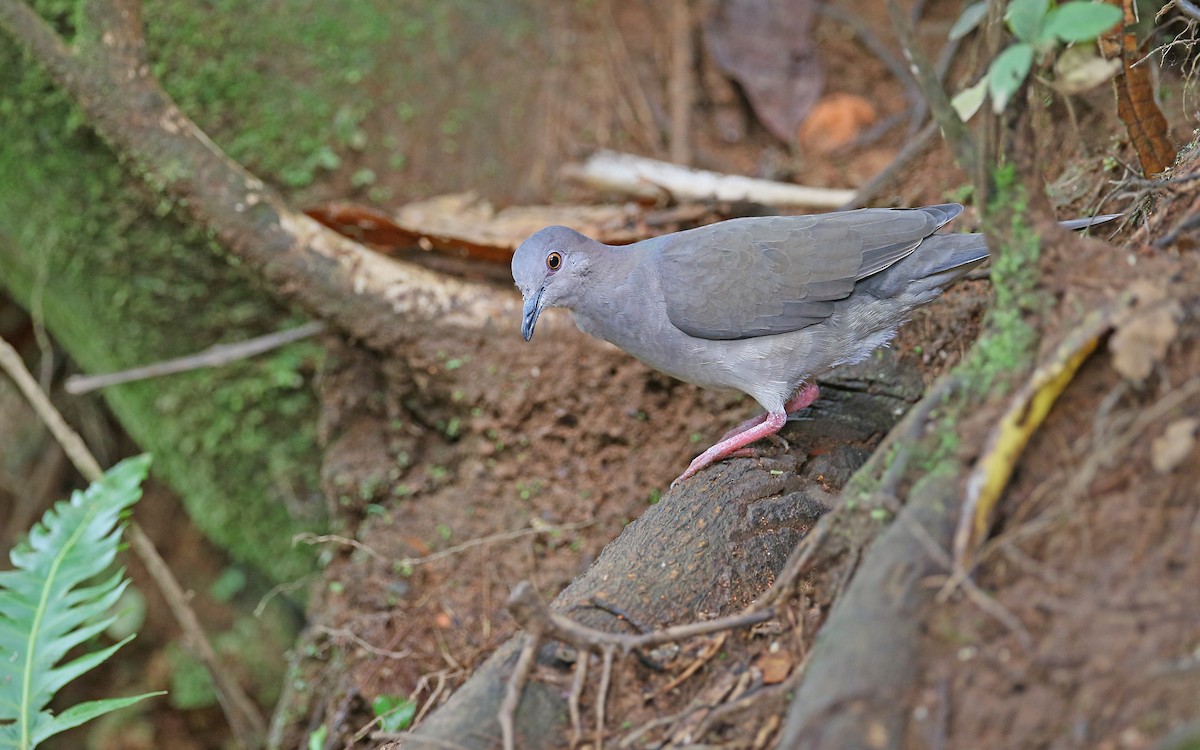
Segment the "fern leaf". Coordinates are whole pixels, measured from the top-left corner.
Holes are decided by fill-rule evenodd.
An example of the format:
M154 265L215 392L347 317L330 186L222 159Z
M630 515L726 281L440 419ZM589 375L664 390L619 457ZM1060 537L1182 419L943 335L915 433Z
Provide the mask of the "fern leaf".
M57 503L9 555L15 569L0 573L0 749L30 750L49 737L154 694L86 702L54 715L46 708L60 687L106 660L130 639L61 663L71 649L101 633L115 619L102 617L116 602L128 583L121 570L100 580L116 557L123 527L122 516L139 498L149 465L149 456L140 456L120 462L83 492L75 492L70 500Z

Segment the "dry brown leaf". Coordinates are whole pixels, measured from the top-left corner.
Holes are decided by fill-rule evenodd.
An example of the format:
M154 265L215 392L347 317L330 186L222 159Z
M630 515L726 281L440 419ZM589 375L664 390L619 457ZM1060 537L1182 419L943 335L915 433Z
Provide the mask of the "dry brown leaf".
M1161 435L1151 442L1151 463L1156 472L1163 474L1169 473L1194 451L1196 444L1196 434L1200 421L1194 418L1181 418L1170 423Z
M800 127L798 136L802 146L818 153L829 153L854 141L866 127L874 123L878 117L876 108L863 97L846 93L836 93L821 99Z
M755 113L766 129L781 140L790 143L799 124L819 97L824 85L824 75L810 32L816 4L813 0L724 0L704 26L704 40L717 65L741 85Z
M571 227L603 242L620 244L643 239L645 230L638 225L642 214L636 206L539 206L511 207L498 211L472 192L438 196L407 204L391 216L372 208L345 202L335 202L312 207L304 213L344 235L380 250L420 248L454 256L507 264L517 246L530 235L545 226L557 224Z
M1136 281L1131 289L1136 299L1135 304L1116 321L1116 330L1109 342L1109 348L1115 369L1128 380L1139 383L1149 376L1155 366L1165 355L1170 344L1176 337L1178 330L1178 321L1183 311L1175 300L1166 299L1166 287L1147 280Z
M763 683L768 685L777 684L784 681L790 673L793 665L792 660L788 654L781 652L776 653L768 653L761 655L754 664L761 670Z
M1119 56L1125 72L1114 79L1118 115L1125 124L1131 140L1138 154L1145 176L1157 174L1170 167L1175 159L1176 151L1171 141L1168 124L1155 98L1155 86L1151 73L1152 66L1138 64L1144 55L1134 30L1137 18L1134 0L1107 0L1111 4L1123 9L1126 23L1100 38L1101 47L1107 57Z

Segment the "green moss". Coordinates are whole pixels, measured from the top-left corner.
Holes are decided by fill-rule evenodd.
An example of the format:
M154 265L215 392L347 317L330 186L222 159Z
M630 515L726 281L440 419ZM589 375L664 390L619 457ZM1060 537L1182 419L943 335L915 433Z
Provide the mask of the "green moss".
M533 109L542 88L529 84L547 60L535 13L518 0L412 0L334 4L306 0L248 3L220 0L196 4L144 0L142 12L151 67L180 106L219 146L270 183L314 191L329 171L378 194L416 197L429 191L497 186L511 195L514 156L528 143L528 120L515 114ZM191 227L162 190L176 175L168 165L162 174L133 176L89 130L79 110L7 38L0 35L0 120L4 125L0 172L0 282L25 306L40 298L49 329L85 371L110 371L190 353L214 343L233 341L292 324L291 311L281 309L201 231ZM316 406L307 382L321 355L316 345L303 343L249 362L109 389L104 396L126 430L156 457L155 472L178 490L196 524L240 561L253 564L276 580L294 577L310 567L310 551L290 547L292 534L320 526ZM83 27L76 0L36 0L33 5L62 34ZM389 153L407 170L402 180L384 170ZM304 206L310 196L293 192L293 201ZM456 150L451 162L438 146Z
M285 646L295 635L288 623L276 612L264 618L245 616L236 619L231 629L212 636L212 645L224 663L236 665L240 682L251 691L252 696L260 705L273 706L279 698L286 667L282 654ZM178 709L193 710L217 705L217 697L207 669L202 662L179 644L173 642L166 651L171 668L171 683L168 692L172 705Z
M153 71L182 109L231 156L267 181L290 188L307 188L327 174L344 169L347 181L358 175L357 188L369 187L354 154L367 151L423 154L448 179L433 190L460 190L488 171L495 152L517 152L527 136L527 123L505 121L513 110L533 103L539 89L518 72L497 70L496 60L511 60L500 65L521 66L540 43L531 10L515 0L396 0L392 2L329 3L306 0L250 3L222 0L201 4L146 0L142 8ZM462 155L457 174L434 150Z
M0 39L0 112L7 112L0 166L0 282L26 307L37 302L51 332L86 372L112 371L191 353L215 343L241 339L289 325L293 316L273 303L243 272L223 261L219 250L202 232L177 219L166 204L146 194L95 136L78 126L82 119L65 97L5 39ZM139 445L156 456L154 471L180 493L192 518L202 530L239 560L256 566L276 580L291 579L311 568L311 552L291 547L293 533L319 527L322 513L317 491L316 404L307 380L319 363L321 349L307 341L250 361L110 388L103 394L118 419Z
M984 394L998 384L1006 388L1004 375L1026 367L1033 356L1038 336L1036 328L1029 322L1048 308L1048 298L1039 288L1040 239L1027 220L1027 198L1011 164L997 169L995 175L996 190L988 215L1009 216L1008 240L992 258L993 301L985 318L983 333L956 371L974 394Z

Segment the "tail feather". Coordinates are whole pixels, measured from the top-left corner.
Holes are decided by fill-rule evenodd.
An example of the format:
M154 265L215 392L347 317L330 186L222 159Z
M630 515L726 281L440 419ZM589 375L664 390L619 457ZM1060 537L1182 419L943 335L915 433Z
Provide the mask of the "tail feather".
M906 294L919 294L943 287L964 275L989 257L985 238L979 234L936 234L927 238L911 255L882 272L860 283L864 289L881 298L891 298Z
M939 233L927 237L912 254L885 270L861 282L864 289L881 298L893 298L905 294L920 295L941 289L964 275L988 258L988 249L984 235L976 233ZM1084 229L1120 218L1123 214L1108 214L1059 222L1064 228L1074 230ZM921 209L948 216L947 221L957 215L961 208L954 203Z

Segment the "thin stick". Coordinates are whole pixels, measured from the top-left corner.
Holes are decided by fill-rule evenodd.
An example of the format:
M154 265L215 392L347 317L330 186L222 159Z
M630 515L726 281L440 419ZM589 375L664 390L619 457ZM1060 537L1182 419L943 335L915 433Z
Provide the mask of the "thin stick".
M368 652L385 658L398 660L406 658L412 654L411 648L400 651L395 651L386 649L373 645L347 628L333 628L322 625L315 625L315 631L333 638L340 638L348 640Z
M935 70L917 44L910 16L901 9L898 0L887 0L886 4L892 23L896 30L916 81L929 105L931 114L941 130L959 165L968 173L975 174L979 159L975 142L964 123L952 107Z
M79 471L89 482L98 480L103 474L103 470L78 434L69 426L49 400L25 366L18 352L6 341L0 338L0 366L9 376L13 380Z
M293 543L301 542L311 544L337 543L358 549L380 561L403 567L415 567L447 558L475 547L518 539L529 535L579 530L595 524L599 519L583 521L555 526L534 526L472 539L426 556L390 559L362 542L340 535L319 535L309 532L303 532L293 537Z
M131 521L128 527L128 536L131 546L155 581L184 633L186 641L207 669L215 687L219 701L236 741L244 748L260 747L266 728L265 721L253 703L237 683L224 672L182 588L150 540L137 523ZM81 474L91 483L100 479L104 472L81 438L65 421L25 366L18 352L4 339L0 337L0 366L17 385Z
M672 162L686 166L691 163L690 121L694 95L693 23L689 0L673 0L671 11L671 67L669 89L670 121L669 142L669 157Z
M636 650L735 628L748 627L768 620L776 615L772 610L752 611L708 621L696 622L636 635L612 633L588 627L550 609L530 582L522 581L515 586L506 606L519 625L526 630L536 629L548 636L582 649L601 650L609 646L621 648L626 653Z
M298 327L261 336L233 344L219 344L195 354L141 366L118 372L93 375L77 375L68 377L63 386L67 392L76 395L116 385L204 368L221 366L258 355L315 335L325 330L326 326L321 322L311 322Z
M525 685L532 669L541 634L536 630L531 630L525 633L520 654L513 673L508 682L498 718L501 727L504 750L515 750L515 731L514 724L515 714Z
M578 747L583 738L583 733L580 703L585 688L590 654L586 651L581 650L577 652L578 658L574 669L572 687L568 703L568 710L571 726L571 749Z
M606 716L606 705L611 679L615 648L612 644L604 646L601 678L597 696L596 715L597 724L595 732L595 750L602 750L605 730Z

